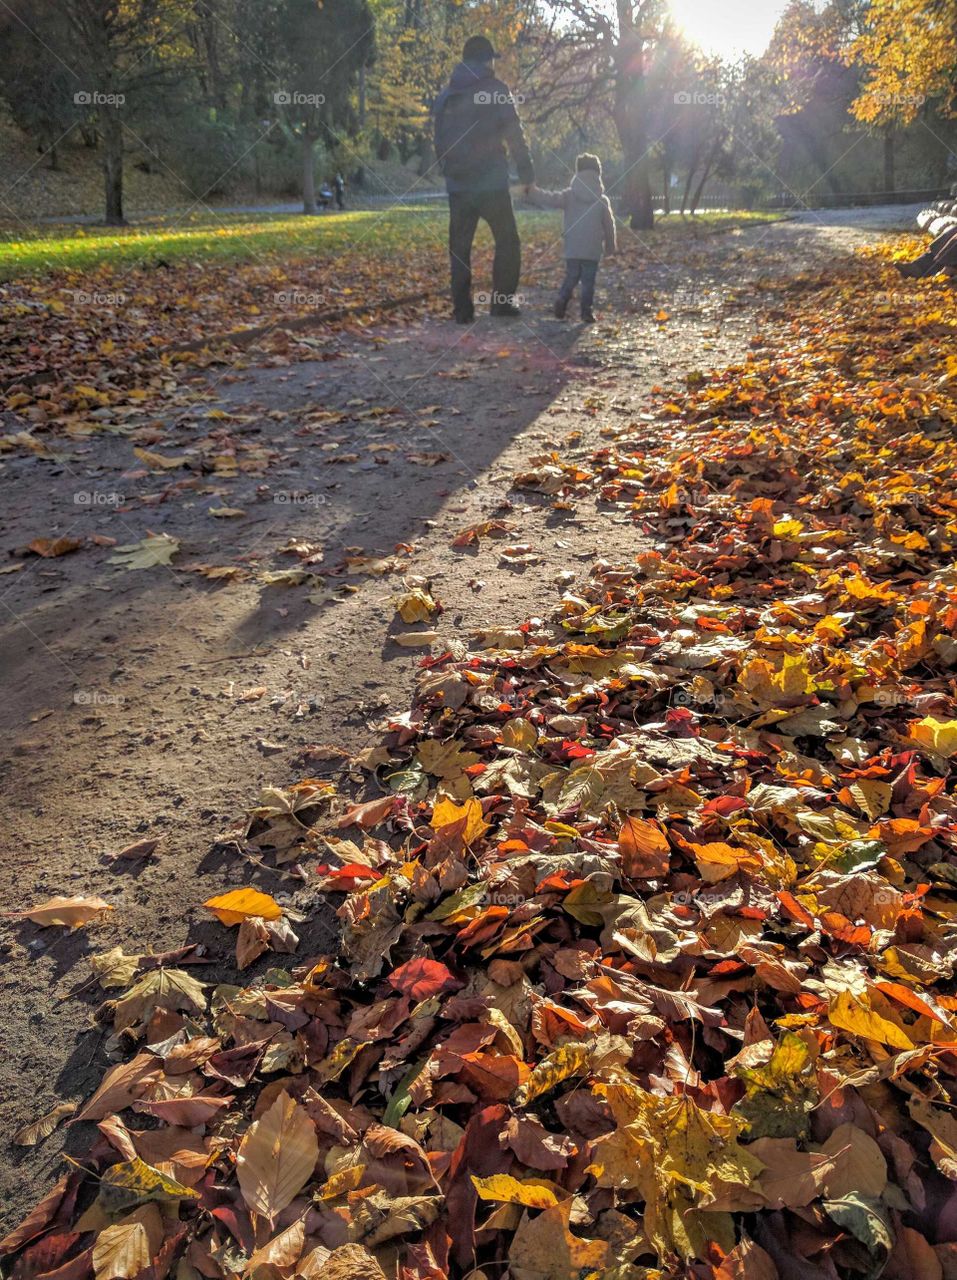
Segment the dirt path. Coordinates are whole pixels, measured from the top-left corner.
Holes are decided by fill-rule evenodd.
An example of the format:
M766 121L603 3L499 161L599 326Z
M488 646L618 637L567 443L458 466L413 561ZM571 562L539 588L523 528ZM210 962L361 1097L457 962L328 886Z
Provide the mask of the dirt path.
M433 320L334 340L316 338L316 361L218 369L209 375L202 401L177 419L150 425L133 440L108 434L66 444L56 459L13 458L6 461L3 548L12 552L38 537L99 535L129 545L152 530L180 540L172 566L129 573L110 564L111 548L92 545L59 559L27 558L22 569L0 579L0 661L8 679L0 716L5 746L3 859L11 911L56 894L100 894L116 907L108 920L73 934L7 922L0 945L8 1046L0 1067L0 1132L6 1137L62 1098L81 1098L103 1074L104 1040L90 1020L95 1003L64 998L89 976L84 957L118 945L145 952L202 940L230 974L231 939L197 908L213 892L260 881L281 899L299 884L209 851L267 786L336 768L316 747L331 743L354 752L374 742L385 709L406 707L423 651L399 646L393 600L405 578L426 578L445 608L434 628L450 644L460 633L548 614L564 574L579 576L596 557L629 557L635 546L632 523L613 524L589 501L558 510L547 496L511 489L512 477L537 455L583 456L602 444L603 432L641 418L648 389L744 356L774 296L766 282L849 252L871 237L861 230L792 222L703 239L680 268L631 249L603 282L605 320L592 330L547 319L549 295L535 291L526 299L527 319L459 328ZM59 1133L35 1151L15 1151L0 1185L3 1221L13 1222L49 1178L64 1143ZM511 522L507 538L459 551L450 545L460 530L492 517ZM156 858L119 873L107 856L147 834L162 839ZM347 558L397 555L402 571L381 576L340 572ZM284 568L320 574L310 585L263 585L260 574ZM303 956L328 936L331 919L312 919L303 933ZM196 564L241 568L247 579L215 581L190 570ZM165 470L132 450L187 460ZM214 461L236 440L236 466ZM232 518L209 514L222 507L246 513Z

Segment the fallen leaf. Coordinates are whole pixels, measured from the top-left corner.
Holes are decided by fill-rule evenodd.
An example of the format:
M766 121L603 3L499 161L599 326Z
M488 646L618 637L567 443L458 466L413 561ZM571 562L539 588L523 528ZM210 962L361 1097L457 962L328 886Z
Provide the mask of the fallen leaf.
M319 1154L318 1142L313 1124L302 1107L283 1090L268 1110L250 1126L240 1145L237 1158L237 1174L244 1201L248 1208L272 1221L299 1193L313 1174Z

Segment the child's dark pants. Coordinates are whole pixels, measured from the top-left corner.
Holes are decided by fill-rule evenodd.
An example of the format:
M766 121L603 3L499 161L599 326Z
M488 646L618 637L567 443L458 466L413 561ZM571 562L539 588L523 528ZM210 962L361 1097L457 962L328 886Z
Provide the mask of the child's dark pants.
M566 274L559 291L559 300L566 308L570 301L576 287L581 282L580 304L583 315L592 311L599 262L595 260L574 258L568 258L566 262Z

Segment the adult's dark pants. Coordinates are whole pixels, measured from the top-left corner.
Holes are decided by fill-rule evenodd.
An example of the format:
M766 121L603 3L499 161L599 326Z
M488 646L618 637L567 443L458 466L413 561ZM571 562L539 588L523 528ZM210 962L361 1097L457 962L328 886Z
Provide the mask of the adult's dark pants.
M491 230L495 244L492 307L510 302L517 289L521 271L521 245L509 190L449 192L449 241L452 303L457 317L468 318L473 310L472 291L471 252L479 219L483 219Z
M957 228L950 228L935 239L926 252L910 264L904 274L919 278L930 276L945 270L957 269Z

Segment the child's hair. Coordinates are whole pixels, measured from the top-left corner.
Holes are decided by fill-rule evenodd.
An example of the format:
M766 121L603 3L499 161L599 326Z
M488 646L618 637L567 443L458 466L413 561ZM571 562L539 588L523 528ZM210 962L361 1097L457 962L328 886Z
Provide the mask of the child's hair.
M600 159L595 155L588 153L583 153L578 156L576 160L576 172L580 172L584 170L593 170L601 174L602 168Z

